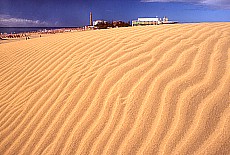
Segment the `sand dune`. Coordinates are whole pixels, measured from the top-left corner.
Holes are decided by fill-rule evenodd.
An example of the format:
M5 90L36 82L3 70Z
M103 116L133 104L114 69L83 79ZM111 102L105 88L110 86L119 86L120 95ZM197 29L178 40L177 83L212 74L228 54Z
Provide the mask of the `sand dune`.
M201 24L184 24L138 27L59 34L52 36L3 44L0 44L0 154L109 154L193 154L230 154L230 148L230 23L203 23Z

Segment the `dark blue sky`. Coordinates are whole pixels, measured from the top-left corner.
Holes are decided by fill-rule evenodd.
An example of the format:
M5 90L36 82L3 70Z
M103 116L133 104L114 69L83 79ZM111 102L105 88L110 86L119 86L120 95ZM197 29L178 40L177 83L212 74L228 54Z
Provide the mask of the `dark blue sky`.
M81 26L89 24L89 12L92 11L94 20L98 19L111 20L121 20L126 21L133 20L139 17L153 17L157 16L161 17L166 16L170 19L182 22L204 22L209 21L213 22L220 21L230 21L230 4L229 0L206 0L204 3L204 0L141 0L68 0L0 0L0 26Z

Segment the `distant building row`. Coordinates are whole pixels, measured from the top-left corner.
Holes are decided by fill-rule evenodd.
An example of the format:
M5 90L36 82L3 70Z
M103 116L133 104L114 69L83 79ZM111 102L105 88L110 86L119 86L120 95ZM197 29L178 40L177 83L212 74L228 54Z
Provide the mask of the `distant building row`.
M132 22L132 26L137 26L152 25L167 24L173 24L178 22L174 21L169 21L167 17L162 18L164 19L156 17L155 17L153 18L138 18L138 20L133 20Z
M84 29L103 29L117 27L126 27L131 25L130 22L124 22L120 20L116 21L109 22L104 20L97 20L93 21L93 15L91 11L90 14L90 18L89 18L90 20L89 25L84 27Z
M171 24L178 23L175 21L169 21L169 19L167 17L161 18L156 17L152 18L138 18L138 20L133 20L132 23L128 22L127 23L122 21L116 21L108 22L103 20L99 20L93 21L93 15L91 11L90 13L90 24L89 26L85 26L85 29L101 29L117 27L126 27L131 25L133 26L137 26L152 25L167 24Z
M120 20L110 22L103 20L95 20L97 21L93 21L93 26L96 26L102 24L108 24L109 23L113 25L114 26L120 25L126 23Z

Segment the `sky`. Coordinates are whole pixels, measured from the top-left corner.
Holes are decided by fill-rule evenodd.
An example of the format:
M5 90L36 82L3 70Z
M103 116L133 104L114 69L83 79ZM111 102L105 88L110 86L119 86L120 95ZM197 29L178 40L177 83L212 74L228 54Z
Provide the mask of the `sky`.
M230 22L230 0L0 0L0 27L75 27L87 25L89 24L89 12L92 11L93 15L93 20L106 20L110 21L115 20L129 21L137 19L139 17L160 17L167 16L171 20L182 22Z

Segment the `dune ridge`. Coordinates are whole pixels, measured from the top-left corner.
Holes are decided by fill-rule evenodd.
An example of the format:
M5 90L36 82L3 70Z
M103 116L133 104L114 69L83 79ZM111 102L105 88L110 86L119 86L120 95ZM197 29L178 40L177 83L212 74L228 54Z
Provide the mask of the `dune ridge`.
M202 23L200 24L184 24L138 27L93 31L67 33L47 37L2 44L0 44L0 154L167 154L228 154L230 150L230 114L230 28L230 23Z

